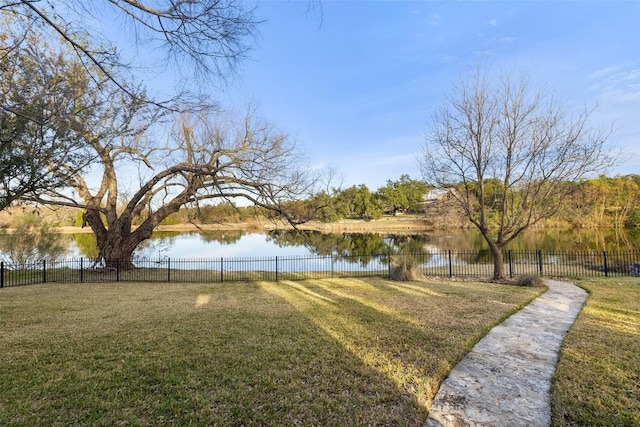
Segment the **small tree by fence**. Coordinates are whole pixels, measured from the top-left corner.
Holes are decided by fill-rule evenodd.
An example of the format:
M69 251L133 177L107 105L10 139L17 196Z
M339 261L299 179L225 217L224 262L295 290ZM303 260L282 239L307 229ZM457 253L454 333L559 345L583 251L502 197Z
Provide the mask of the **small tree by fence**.
M157 259L139 258L134 261L135 269L120 269L118 260L100 263L84 258L77 258L57 260L44 260L21 265L0 261L0 288L40 283L61 282L73 283L90 282L205 282L298 280L320 278L377 276L390 277L392 270L391 253L363 256L290 256L193 259L182 259L163 258ZM568 252L528 251L515 251L509 250L504 253L505 269L511 278L526 275L535 275L549 277L587 277L640 276L640 251L613 252L601 251ZM415 261L413 265L424 276L481 278L491 277L493 270L492 258L488 251L448 251L415 253L411 255Z

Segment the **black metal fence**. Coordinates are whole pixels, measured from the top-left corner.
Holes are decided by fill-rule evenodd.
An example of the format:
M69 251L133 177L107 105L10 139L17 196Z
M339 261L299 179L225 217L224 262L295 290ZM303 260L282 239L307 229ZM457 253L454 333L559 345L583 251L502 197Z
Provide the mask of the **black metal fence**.
M264 281L295 280L323 278L377 276L388 277L398 261L407 260L426 276L455 277L491 277L493 273L493 260L489 251L454 251L450 250L399 255L386 254L350 256L285 256L204 259L139 258L134 260L134 268L122 268L120 261L99 262L84 258L46 260L18 265L0 261L0 288L40 283L59 282L186 282ZM550 277L640 276L640 251L611 252L603 251L570 252L518 251L508 250L503 253L505 272L511 277L526 275L536 275Z

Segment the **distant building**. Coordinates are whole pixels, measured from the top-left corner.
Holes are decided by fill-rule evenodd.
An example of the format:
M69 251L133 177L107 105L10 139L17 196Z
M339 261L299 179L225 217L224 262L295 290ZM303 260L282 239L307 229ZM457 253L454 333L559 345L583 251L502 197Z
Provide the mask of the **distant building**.
M424 213L430 224L435 229L454 229L466 226L466 218L463 211L460 207L455 198L458 194L456 190L452 188L437 188L430 191L424 195L422 205Z
M424 200L423 204L430 204L438 201L442 201L450 198L455 190L450 188L437 188L430 191L424 195L423 200Z

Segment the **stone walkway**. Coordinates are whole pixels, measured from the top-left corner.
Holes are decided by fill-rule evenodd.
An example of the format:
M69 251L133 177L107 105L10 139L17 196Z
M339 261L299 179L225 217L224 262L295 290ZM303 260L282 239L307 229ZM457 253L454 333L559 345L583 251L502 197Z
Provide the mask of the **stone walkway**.
M493 329L455 366L441 386L435 398L425 427L458 426L549 426L551 417L550 404L551 397L550 390L561 344L587 298L587 292L567 282L546 280L549 290L518 312Z

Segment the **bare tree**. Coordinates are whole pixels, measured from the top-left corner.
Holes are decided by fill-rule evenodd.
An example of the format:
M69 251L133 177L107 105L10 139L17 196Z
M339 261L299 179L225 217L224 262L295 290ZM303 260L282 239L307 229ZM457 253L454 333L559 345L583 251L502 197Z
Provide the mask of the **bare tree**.
M66 206L84 209L84 223L91 227L97 239L99 254L107 263L119 262L123 268L131 268L133 253L139 244L149 238L158 224L181 207L209 200L230 200L241 197L253 204L277 213L292 221L283 207L306 190L309 176L292 141L250 111L239 121L212 114L205 103L190 114L172 113L163 105L150 101L143 89L132 83L117 63L96 60L83 39L73 39L74 31L56 25L60 17L41 12L54 9L54 3L45 1L0 2L3 18L13 26L16 42L8 45L2 61L30 59L34 78L25 77L8 92L13 96L3 99L2 110L29 124L42 124L39 117L23 107L21 90L49 94L54 102L40 108L55 119L50 126L40 131L43 137L67 138L75 143L67 146L71 155L41 157L39 152L32 153L39 159L52 162L44 170L60 181L20 195L23 200L53 206ZM188 10L198 15L196 19L206 19L214 7L231 7L232 0L215 1L167 1L170 7L161 14L184 14ZM53 43L56 49L38 49L47 45L45 36L33 41L34 34L46 34L46 28L53 28L68 44ZM160 13L133 1L109 1L133 13ZM175 29L178 40L183 31L196 39L198 32L191 33L187 22ZM70 160L77 157L95 160L82 168ZM23 55L25 48L38 51L37 55ZM28 145L32 133L25 133L24 146ZM71 1L63 3L62 12L66 12L71 5ZM28 26L14 22L19 18L24 19ZM160 26L165 29L171 27L160 19ZM166 131L167 125L175 121L172 131ZM226 37L225 28L219 28L221 37ZM37 151L41 140L32 140ZM207 6L207 12L191 9ZM205 38L193 41L209 45ZM30 11L21 16L22 8ZM20 65L10 70L21 70ZM201 52L205 56L213 53Z
M37 197L33 200L48 205L71 206L84 209L83 223L91 227L97 239L100 255L108 265L118 261L120 268L133 268L133 253L140 243L150 238L155 228L167 217L181 208L208 200L226 201L242 198L255 205L277 213L293 221L283 207L286 203L311 191L312 181L293 142L265 121L257 118L255 111L249 110L241 120L235 121L220 115L183 115L178 117L165 145L161 147L154 141L147 141L148 134L132 132L109 139L104 137L87 140L99 159L103 177L95 190L80 173L70 182L77 195L53 190ZM136 175L139 182L133 185L130 197L120 197ZM135 120L117 120L119 130L131 127ZM134 219L140 224L133 228Z
M613 163L613 159L606 147L606 140L610 133L589 126L591 111L573 115L567 107L539 89L532 87L528 79L511 73L493 80L487 69L477 69L455 85L452 95L435 114L425 142L421 166L423 176L427 182L438 187L455 187L461 191L451 192L471 223L481 232L493 255L495 280L505 279L502 249L511 241L529 227L556 214L569 194L575 189L573 183L585 176L602 171Z
M254 18L252 9L245 8L240 0L173 0L149 1L125 0L0 0L0 72L2 79L0 83L0 210L16 200L46 188L63 186L67 178L94 158L95 153L82 157L79 153L88 154L79 147L85 143L86 120L96 126L103 126L94 119L102 114L104 119L105 92L132 105L144 103L170 111L185 111L191 108L208 107L207 94L193 92L200 83L226 77L233 73L239 61L247 55L258 21ZM149 95L134 84L133 69L143 69L148 76L150 65L134 58L129 60L122 58L124 44L100 29L122 23L134 36L141 49L154 51L158 62L166 69L180 77L184 87L175 88L167 99L159 100ZM98 100L95 106L86 100L93 97Z
M233 74L239 61L245 58L252 47L253 38L259 21L254 17L254 10L245 7L241 0L171 0L149 1L127 0L1 0L0 7L3 18L10 17L13 28L27 33L34 28L48 35L50 40L59 40L68 50L73 51L92 74L98 72L131 96L135 95L124 83L132 77L123 78L125 70L142 69L148 74L153 66L142 59L145 55L124 55L125 48L134 48L133 52L153 52L157 69L178 75L183 86L172 103L166 102L161 105L177 108L194 97L193 92L186 90L197 88L199 83L215 81ZM118 26L131 36L118 39L103 28ZM123 40L135 40L125 45Z

